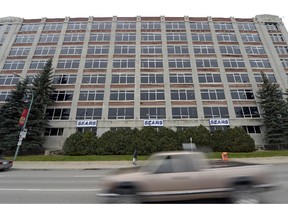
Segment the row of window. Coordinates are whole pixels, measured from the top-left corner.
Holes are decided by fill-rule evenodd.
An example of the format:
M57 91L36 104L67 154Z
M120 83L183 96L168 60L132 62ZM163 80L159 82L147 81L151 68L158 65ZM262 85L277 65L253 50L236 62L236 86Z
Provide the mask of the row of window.
M108 65L108 59L85 59L84 69L106 69ZM76 59L59 59L56 69L78 69L80 64L80 60ZM190 59L168 59L168 64L169 68L191 68L192 66ZM136 59L113 59L113 68L135 68L136 64ZM163 59L141 59L140 64L141 68L163 68ZM196 59L196 64L197 68L215 68L219 67L217 59ZM245 68L244 59L240 58L235 59L223 59L223 64L225 68ZM25 61L18 60L20 61L7 60L2 68L5 70L19 70L24 69ZM268 59L254 59L249 61L250 67L255 68L271 68L271 65ZM43 68L47 60L33 60L30 65L28 69L43 69ZM283 67L287 67L287 63L288 59L281 59Z
M109 51L109 46L105 45L99 45L95 46L88 46L87 55L95 55L99 54L108 55ZM136 54L136 47L133 45L116 45L114 48L114 54ZM188 45L168 45L167 50L168 54L189 54ZM60 54L67 55L81 55L83 48L82 46L63 46ZM194 46L194 54L216 54L214 46L208 45L201 45L199 46ZM141 46L141 54L162 54L162 46L146 45ZM35 51L34 55L38 56L47 55L54 55L56 51L56 47L38 46ZM30 51L30 47L12 47L10 51L9 56L28 56ZM240 46L219 46L221 54L234 54L241 55ZM265 50L263 46L246 46L245 49L247 54L260 55L266 54ZM288 54L288 46L276 46L276 49L279 54Z
M64 128L46 128L44 136L62 136L63 134ZM253 134L257 134L261 133L261 131L260 126L242 126L242 128L247 132L245 133ZM82 133L86 131L90 131L96 134L97 134L97 127L86 127L84 128L77 128L77 131ZM110 128L111 131L119 129L120 128L115 128L114 127ZM212 129L210 126L210 130L215 130L213 129L215 128ZM179 128L180 127L176 128L179 129ZM214 129L216 130L217 128ZM123 126L122 128L124 128Z
M140 83L145 84L164 84L164 75L161 73L141 73ZM121 73L119 74L112 74L111 83L114 84L135 84L135 74L129 74ZM220 73L198 73L198 83L222 83L221 77ZM169 75L170 83L193 83L192 73L170 73ZM85 74L82 78L82 84L104 84L106 80L106 74ZM227 73L226 75L228 83L250 83L250 81L247 73ZM77 75L68 74L66 75L55 75L53 82L55 84L75 84L76 82ZM11 85L16 85L19 81L19 77L12 75L5 75L0 77L0 86ZM254 78L257 83L263 83L262 77L260 73L254 73ZM274 74L265 73L266 76L271 83L276 83L276 80ZM34 79L34 75L28 75L27 77L30 82Z
M91 30L112 30L112 22L97 22L93 21L91 25ZM186 30L186 23L182 21L183 22L170 22L166 21L165 26L166 30ZM203 22L188 22L190 29L195 30L210 30L209 22L201 21ZM215 30L234 30L234 26L233 26L232 22L214 22L210 24L212 24ZM87 22L69 22L67 26L67 30L87 30L87 26L88 26ZM141 29L151 29L155 30L156 29L161 30L161 21L148 22L142 21L141 24ZM137 26L137 22L126 22L116 21L116 29L128 29L135 30ZM64 23L46 23L43 28L44 31L61 31ZM257 30L255 24L251 22L240 22L236 24L240 30L253 31ZM38 24L22 24L22 25L19 31L22 32L37 31L40 25ZM265 23L268 30L279 30L279 25L276 23Z
M112 39L110 33L91 33L89 38L89 42L108 42ZM147 33L141 33L140 41L162 42L163 38L161 33L154 33L151 32ZM136 33L116 33L115 38L115 42L136 42ZM63 40L65 44L65 42L84 42L85 38L85 33L66 33ZM213 38L211 33L192 33L191 36L192 41L197 42L213 42ZM38 43L58 43L61 34L57 34L41 34ZM216 37L219 42L237 42L238 40L235 33L216 33ZM187 42L188 40L186 33L166 33L166 41L178 41ZM29 44L33 43L36 35L17 35L14 43L21 44ZM241 34L241 38L243 42L257 42L261 43L261 37L256 33L251 34L245 33ZM284 36L279 33L277 34L272 34L270 35L273 42L284 42Z
M156 108L150 107L148 108L140 108L140 119L166 119L166 109L163 107L158 107ZM172 107L172 118L175 119L198 118L197 109L196 107ZM134 119L134 108L108 108L108 119ZM76 120L87 119L101 119L102 115L102 108L78 108L76 115ZM228 107L203 107L204 118L229 118ZM249 106L243 107L233 107L237 118L258 118L260 117L258 109L256 106L249 107ZM70 113L70 109L66 108L63 109L59 108L53 109L47 109L47 115L49 120L68 120Z

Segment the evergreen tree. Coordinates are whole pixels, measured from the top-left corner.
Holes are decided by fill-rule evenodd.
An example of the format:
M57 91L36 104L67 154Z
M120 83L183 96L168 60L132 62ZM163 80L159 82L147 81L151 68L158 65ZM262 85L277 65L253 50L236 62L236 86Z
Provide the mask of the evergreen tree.
M18 125L21 114L24 108L30 106L24 100L28 94L27 89L28 81L27 79L19 82L16 86L16 89L12 91L10 97L7 99L5 104L1 107L0 112L0 149L1 149L8 154L12 154L15 151L17 144L19 138L20 126Z
M257 93L259 94L257 96L260 100L260 104L262 111L262 116L264 120L264 125L266 129L265 139L268 144L274 145L278 147L283 144L287 144L288 138L287 134L288 124L287 106L287 102L284 98L284 94L280 88L278 84L270 82L267 78L263 72L262 75L263 82Z
M33 102L28 121L26 126L28 130L27 136L23 141L22 149L24 150L41 149L45 141L44 136L45 128L49 127L48 119L46 114L46 110L47 106L49 106L53 104L52 96L54 89L52 86L53 81L52 66L52 59L49 59L44 66L43 70L37 74L35 78L32 83L33 92L34 94L34 98Z

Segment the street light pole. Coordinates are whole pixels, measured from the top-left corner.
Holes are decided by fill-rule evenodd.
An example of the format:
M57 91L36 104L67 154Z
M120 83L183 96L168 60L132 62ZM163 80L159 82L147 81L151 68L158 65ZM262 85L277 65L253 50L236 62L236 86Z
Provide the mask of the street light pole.
M24 124L22 128L20 133L19 138L17 145L17 147L15 153L14 158L13 160L15 161L17 157L21 144L22 146L22 141L26 136L27 131L26 127L27 121L28 120L32 105L33 104L34 96L33 90L31 86L29 86L31 94L31 98L28 111L27 116L25 119ZM19 76L17 77L24 79L20 76L15 74L17 76Z

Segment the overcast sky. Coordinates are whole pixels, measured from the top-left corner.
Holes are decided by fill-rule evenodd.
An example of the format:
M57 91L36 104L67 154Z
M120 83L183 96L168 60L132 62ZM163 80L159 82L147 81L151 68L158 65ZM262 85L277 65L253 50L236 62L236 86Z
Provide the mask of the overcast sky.
M281 17L287 29L288 27L288 12L286 0L230 0L177 0L173 1L165 0L100 0L80 0L76 1L70 0L49 0L45 1L35 0L2 0L0 17L13 16L27 19L34 18L40 18L44 17L51 18L78 17L87 17L91 16L98 17L109 17L113 16L124 17L122 16L134 17L138 15L143 17L146 16L176 16L181 17L185 16L196 17L208 17L206 16L219 17L252 18L260 14L271 14Z

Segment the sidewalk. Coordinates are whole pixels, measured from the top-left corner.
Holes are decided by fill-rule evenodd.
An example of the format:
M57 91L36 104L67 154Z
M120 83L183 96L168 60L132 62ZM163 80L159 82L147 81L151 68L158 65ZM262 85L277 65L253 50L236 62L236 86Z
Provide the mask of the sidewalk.
M15 161L13 165L12 169L16 169L37 170L54 170L77 169L83 169L81 170L90 169L117 169L122 168L133 167L132 160L130 161L81 161L75 162L77 161L65 162L55 161L45 162L19 161ZM232 161L237 161L250 163L261 164L268 164L272 165L279 164L288 164L288 156L280 156L282 157L250 158L246 158L228 159ZM144 164L144 161L138 161L138 165Z

